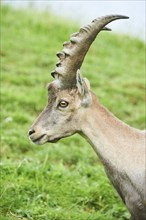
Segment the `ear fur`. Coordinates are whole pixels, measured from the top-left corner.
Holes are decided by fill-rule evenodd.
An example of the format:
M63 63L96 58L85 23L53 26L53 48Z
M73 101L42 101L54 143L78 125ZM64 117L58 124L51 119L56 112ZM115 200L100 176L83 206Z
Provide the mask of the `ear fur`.
M76 76L76 84L79 92L81 96L83 96L85 92L84 83L80 70L78 68Z
M76 83L77 81L76 85L78 89L78 91L82 98L82 103L84 106L88 106L91 102L90 86L90 84L88 80L89 79L84 78L83 79L80 71L78 68L76 76Z
M88 79L87 78L83 78L84 81L86 86L87 86L87 89L90 90L90 83Z

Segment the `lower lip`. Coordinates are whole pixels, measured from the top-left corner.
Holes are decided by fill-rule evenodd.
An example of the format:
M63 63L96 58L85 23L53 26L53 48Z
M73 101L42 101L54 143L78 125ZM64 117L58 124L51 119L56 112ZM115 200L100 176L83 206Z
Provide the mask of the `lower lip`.
M44 134L42 135L38 138L32 141L35 143L37 143L46 135Z

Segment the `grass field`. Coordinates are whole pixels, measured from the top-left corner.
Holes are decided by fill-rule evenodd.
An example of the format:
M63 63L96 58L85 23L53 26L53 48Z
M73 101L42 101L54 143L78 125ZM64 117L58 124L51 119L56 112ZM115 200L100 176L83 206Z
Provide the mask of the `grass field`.
M75 24L53 16L49 13L41 13L33 11L17 11L1 5L2 18L1 23L1 131L1 195L0 199L1 211L0 210L1 220L102 220L127 220L129 216L128 212L110 183L106 176L102 165L89 144L82 138L77 135L60 141L55 144L47 144L43 146L36 146L29 142L27 133L31 124L47 103L47 93L46 86L52 79L50 73L54 68L57 60L55 53L62 49L62 43L69 39L70 34L77 31L80 27ZM144 120L144 78L145 68L144 43L139 40L125 36L116 35L110 32L102 32L92 46L85 60L82 70L83 75L90 80L92 89L96 94L104 105L118 117L132 126L142 129L145 127Z

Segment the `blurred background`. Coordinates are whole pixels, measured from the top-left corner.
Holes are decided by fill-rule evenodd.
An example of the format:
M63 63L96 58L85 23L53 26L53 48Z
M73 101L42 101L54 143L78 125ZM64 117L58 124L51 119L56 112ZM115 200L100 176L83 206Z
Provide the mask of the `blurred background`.
M77 21L78 23L83 25L89 22L96 17L108 14L119 14L126 15L130 17L129 21L125 24L123 21L119 26L119 22L114 22L109 26L116 32L120 32L135 36L145 41L145 26L146 28L145 22L146 0L121 0L113 1L109 0L85 1L60 1L38 0L1 0L5 3L19 9L20 8L33 7L37 9L37 10L50 11L59 16L61 16L67 19L71 19Z

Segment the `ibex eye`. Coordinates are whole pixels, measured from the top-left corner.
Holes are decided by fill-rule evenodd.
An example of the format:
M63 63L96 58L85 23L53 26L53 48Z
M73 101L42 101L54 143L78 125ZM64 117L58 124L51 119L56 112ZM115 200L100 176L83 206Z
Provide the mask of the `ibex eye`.
M67 107L69 103L66 101L63 100L59 102L59 107L64 108L66 108Z

